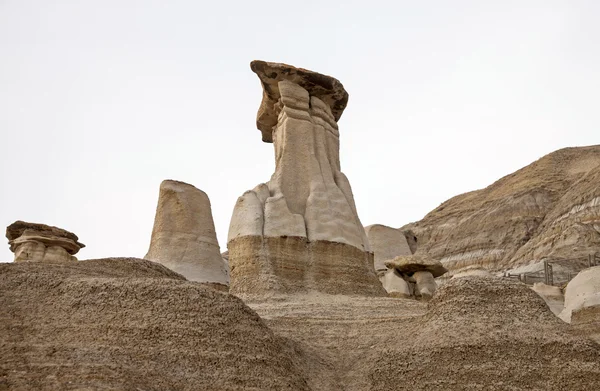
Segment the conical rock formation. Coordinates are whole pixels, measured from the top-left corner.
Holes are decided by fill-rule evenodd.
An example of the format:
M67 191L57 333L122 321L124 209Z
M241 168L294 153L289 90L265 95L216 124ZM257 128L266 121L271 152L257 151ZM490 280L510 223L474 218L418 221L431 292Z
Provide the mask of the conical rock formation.
M149 251L144 258L162 264L174 271L181 274L191 281L218 284L226 287L229 283L227 267L220 253L220 249L216 236L209 198L204 192L187 183L170 180L166 180L161 183L158 203Z

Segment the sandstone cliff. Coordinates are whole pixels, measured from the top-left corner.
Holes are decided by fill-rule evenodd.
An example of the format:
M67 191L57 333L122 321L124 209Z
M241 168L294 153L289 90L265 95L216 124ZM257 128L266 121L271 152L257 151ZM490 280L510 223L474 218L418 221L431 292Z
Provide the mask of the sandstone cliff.
M588 254L600 251L600 153L600 146L590 146L558 150L515 172L502 178L486 188L459 195L443 203L418 222L409 224L401 228L407 237L417 236L417 251L426 252L438 259L452 272L473 265L480 265L492 270L505 270L517 266L535 263L545 259L569 259L579 266L587 259Z

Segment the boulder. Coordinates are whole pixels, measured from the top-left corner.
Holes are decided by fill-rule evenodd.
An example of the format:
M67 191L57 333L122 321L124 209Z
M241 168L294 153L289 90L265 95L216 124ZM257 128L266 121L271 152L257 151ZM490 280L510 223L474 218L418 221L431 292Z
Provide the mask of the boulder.
M397 229L379 224L375 224L365 227L365 231L368 239L371 250L374 254L374 267L376 271L386 270L385 261L392 260L398 256L407 256L412 254L409 244L404 234Z
M209 198L204 192L187 183L171 180L164 180L160 186L159 197L149 251L144 258L162 264L174 271L181 274L191 281L214 284L218 287L225 289L229 283L227 266L222 257L216 235Z
M77 236L70 232L60 228L37 223L32 223L21 221L17 221L7 227L6 232L6 236L9 241L10 249L15 255L14 262L20 262L24 261L31 262L66 262L77 261L77 258L73 255L86 245L79 242Z
M340 169L338 120L347 103L348 95L340 82L331 77L287 65L254 61L250 68L258 75L263 87L263 97L258 114L257 126L263 133L263 141L274 143L275 157L275 171L267 183L260 184L240 197L235 205L228 234L231 274L231 288L233 293L287 292L307 289L335 293L337 288L347 293L384 294L373 269L368 239L358 216L350 184ZM352 254L344 260L344 255Z
M569 282L565 290L564 301L564 308L559 317L570 324L572 313L587 307L600 306L600 266L595 266L582 271Z

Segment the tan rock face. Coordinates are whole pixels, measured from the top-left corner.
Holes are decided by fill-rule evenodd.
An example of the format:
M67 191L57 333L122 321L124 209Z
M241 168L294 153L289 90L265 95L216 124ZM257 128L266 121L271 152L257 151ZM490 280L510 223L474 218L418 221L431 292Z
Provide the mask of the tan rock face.
M502 271L525 264L540 262L545 258L564 258L575 261L572 271L579 271L579 261L585 262L589 254L600 251L600 150L600 146L561 149L552 153L483 189L459 195L445 202L420 221L401 228L406 235L415 234L418 251L423 251L440 260L452 273L473 265L479 265L491 270Z
M228 285L229 281L227 267L220 253L220 249L216 236L209 198L204 192L191 185L178 181L166 180L161 183L158 203L149 251L144 258L160 263L182 275L191 281Z
M65 262L78 261L73 255L86 245L79 242L76 235L63 229L42 224L17 221L7 227L6 232L6 237L8 238L11 251L15 253L15 262L27 261L32 262Z
M340 170L338 119L347 101L347 94L338 80L312 72L280 64L265 63L254 61L251 66L263 83L263 99L258 117L258 126L265 135L263 139L274 144L276 167L270 181L244 193L238 200L234 209L228 236L228 245L230 253L230 264L233 270L245 258L259 256L251 253L243 256L241 251L232 249L232 241L249 236L261 238L300 238L300 242L318 242L322 245L308 247L308 252L313 252L325 243L342 244L356 249L363 253L369 251L369 244L357 213L349 181ZM362 255L352 262L360 262L358 266L351 266L348 270L363 270L373 283L377 285L377 278L371 265L362 265L369 257ZM314 261L315 270L329 262L325 251L325 257ZM312 288L329 290L328 287L312 284ZM242 289L240 284L232 284L232 290ZM243 278L239 272L232 274L232 278ZM279 256L271 253L270 263ZM312 254L301 257L313 259Z
M263 87L263 98L257 116L257 127L263 134L263 141L272 143L272 128L277 125L281 108L280 101L283 94L280 90L280 81L288 81L300 86L304 90L325 103L329 108L335 122L339 120L348 102L348 95L343 86L337 79L311 71L285 64L267 62L255 60L251 64L252 71L256 73L260 79ZM297 97L288 92L283 99L284 104L289 104ZM301 92L299 98L303 98L305 94Z
M314 291L330 294L359 294L367 296L385 296L385 292L370 268L373 260L372 254L342 243L322 241L308 241L304 238L294 237L270 237L246 236L234 239L228 243L231 271L231 279L230 292L242 297L259 296L263 297L284 294L308 293Z
M567 322L571 322L572 313L587 307L600 306L600 265L583 270L574 278L570 281L565 290L564 301L564 308L560 315L561 319Z
M394 228L379 224L376 224L365 227L365 229L371 250L374 254L374 266L376 271L386 270L385 261L392 260L398 256L405 256L412 255L412 253L407 240L403 233L399 230Z

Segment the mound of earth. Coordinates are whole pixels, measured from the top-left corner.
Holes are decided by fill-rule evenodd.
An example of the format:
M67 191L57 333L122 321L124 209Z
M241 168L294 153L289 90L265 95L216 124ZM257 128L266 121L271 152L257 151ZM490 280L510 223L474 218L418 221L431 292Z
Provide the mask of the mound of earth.
M486 188L459 195L448 200L425 216L421 221L409 224L401 228L406 237L416 242L417 251L426 252L443 263L452 272L473 265L480 265L491 270L506 270L516 266L538 262L544 258L573 260L573 269L563 272L580 271L582 261L586 265L588 255L600 251L600 188L597 184L600 179L600 145L585 147L567 148L556 151L517 171L502 178Z
M158 264L144 260L120 258L84 261L71 264L32 263L0 264L0 390L90 390L94 389L127 390L304 390L309 389L302 367L308 360L297 347L285 339L274 335L257 314L237 298L192 282Z
M494 389L503 390L588 390L600 388L600 345L588 339L577 337L574 330L551 313L541 298L524 284L507 279L491 277L466 277L452 279L441 287L429 303L426 314L397 332L397 338L391 340L386 350L375 352L369 360L371 390L429 390L433 389L456 390Z

